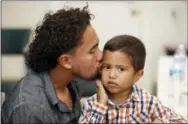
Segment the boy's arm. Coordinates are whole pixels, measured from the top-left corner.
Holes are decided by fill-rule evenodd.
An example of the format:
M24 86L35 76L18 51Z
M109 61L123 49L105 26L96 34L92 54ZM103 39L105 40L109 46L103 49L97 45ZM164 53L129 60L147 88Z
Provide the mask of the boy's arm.
M79 123L103 123L104 118L106 113L107 107L108 106L103 106L105 105L99 103L95 101L87 100L83 108L83 110L79 120Z
M170 109L162 105L160 101L158 99L156 103L155 103L153 108L154 108L152 115L153 120L154 118L154 122L157 121L163 121L165 123L187 123L187 121L180 115L174 112Z
M86 102L83 108L83 111L79 120L79 123L104 123L105 121L104 117L105 117L106 112L107 108L107 105L108 97L104 88L101 81L99 80L97 80L97 94L92 97L86 101Z

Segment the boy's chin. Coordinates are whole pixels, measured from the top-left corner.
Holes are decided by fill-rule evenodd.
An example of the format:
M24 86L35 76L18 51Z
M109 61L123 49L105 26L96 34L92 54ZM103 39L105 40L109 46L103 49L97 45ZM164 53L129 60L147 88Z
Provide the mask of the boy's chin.
M120 93L120 90L116 89L105 88L107 93L110 94L116 94Z

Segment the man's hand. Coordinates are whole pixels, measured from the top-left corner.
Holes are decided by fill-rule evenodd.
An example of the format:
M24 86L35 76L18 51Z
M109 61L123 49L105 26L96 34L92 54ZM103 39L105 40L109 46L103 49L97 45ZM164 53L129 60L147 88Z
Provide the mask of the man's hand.
M103 86L101 81L99 80L97 80L97 99L100 104L106 105L107 104L108 98L107 94Z
M155 119L152 123L154 124L159 123L165 123L160 119Z

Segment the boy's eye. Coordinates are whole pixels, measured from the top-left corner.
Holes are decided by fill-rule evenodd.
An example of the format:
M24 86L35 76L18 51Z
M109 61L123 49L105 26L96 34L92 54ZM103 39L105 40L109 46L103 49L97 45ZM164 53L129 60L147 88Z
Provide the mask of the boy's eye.
M106 66L106 69L110 69L111 67L110 66Z
M107 65L103 66L103 69L109 70L111 67Z
M125 71L125 68L118 68L118 71L121 72Z

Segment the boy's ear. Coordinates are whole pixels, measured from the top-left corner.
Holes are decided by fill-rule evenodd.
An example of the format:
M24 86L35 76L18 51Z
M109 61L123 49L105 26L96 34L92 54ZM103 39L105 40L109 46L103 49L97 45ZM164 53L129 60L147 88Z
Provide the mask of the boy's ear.
M140 71L136 72L135 76L133 81L134 81L135 84L143 75L144 74L144 70L138 70Z
M60 65L65 68L67 69L71 69L72 67L72 63L73 59L72 61L72 56L68 54L62 54L58 59L58 61L59 65Z

